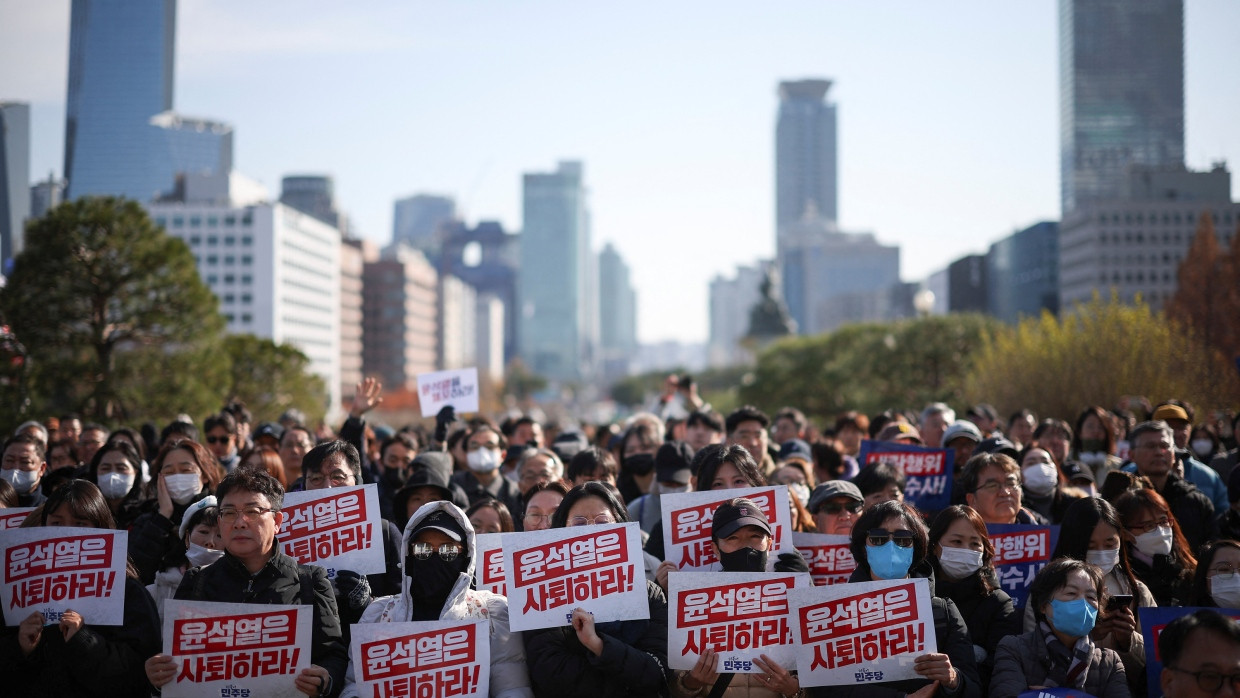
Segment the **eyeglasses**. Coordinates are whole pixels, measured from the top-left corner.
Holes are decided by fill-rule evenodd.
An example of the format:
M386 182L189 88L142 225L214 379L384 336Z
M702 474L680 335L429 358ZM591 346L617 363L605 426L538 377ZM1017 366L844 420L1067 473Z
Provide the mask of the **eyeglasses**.
M1208 571L1212 575L1234 574L1240 571L1240 565L1230 565L1225 563L1221 563L1217 565L1211 566Z
M3 466L8 469L34 470L39 465L39 461L33 460L15 460L5 459L3 462Z
M434 546L429 543L414 543L411 547L411 551L414 557L419 560L428 560L433 553L438 555L444 562L450 562L456 559L462 551L462 546L458 544L445 543L438 546Z
M276 509L259 507L247 507L240 510L233 508L224 508L219 511L219 520L222 524L231 525L236 522L239 516L243 517L247 521L252 521L266 513L276 511Z
M306 483L317 486L322 484L329 479L334 486L342 486L347 484L351 475L342 471L333 471L330 475L326 476L321 473L306 474Z
M1168 516L1164 516L1157 520L1127 526L1130 531L1140 531L1146 533L1156 530L1157 528L1170 526L1170 522Z
M886 544L889 540L894 542L897 547L908 548L913 547L915 539L914 533L910 530L903 529L892 532L884 529L871 529L867 534L867 546L880 547Z
M613 517L609 514L604 513L597 516L592 519L582 516L574 517L568 521L569 526L573 527L591 525L603 525L615 523Z
M1212 693L1220 689L1224 680L1228 681L1233 691L1240 691L1240 673L1228 674L1208 670L1195 672L1175 667L1165 667L1172 670L1193 676L1199 688L1204 692Z
M1009 477L1002 481L990 481L977 487L974 492L984 492L988 494L992 494L996 493L1002 489L1015 491L1019 489L1021 484L1019 479L1015 477Z
M845 511L851 514L855 514L861 511L864 503L852 501L847 502L831 502L821 505L818 509L818 513L824 513L830 515L838 515Z
M231 436L216 437L218 436L207 436L206 440L208 444L225 444L232 440Z
M544 520L550 521L550 520L554 515L554 511L546 514L532 514L528 513L524 515L524 519L536 525L541 523Z

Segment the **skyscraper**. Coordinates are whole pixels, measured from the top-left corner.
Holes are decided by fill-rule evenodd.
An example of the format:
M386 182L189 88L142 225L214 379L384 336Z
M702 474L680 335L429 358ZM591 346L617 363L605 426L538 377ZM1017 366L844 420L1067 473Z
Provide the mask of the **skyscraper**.
M638 350L637 336L637 297L631 281L630 268L615 248L609 242L599 254L599 284L600 352L604 375L608 378L620 378L628 376Z
M801 220L808 207L813 206L819 216L832 223L837 221L837 186L836 106L826 101L826 94L832 83L824 78L781 82L779 86L780 102L776 133L776 222L777 236L782 236L785 225Z
M289 175L283 177L280 202L338 228L340 227L340 218L334 194L334 184L331 176L321 175Z
M523 180L523 229L520 240L520 268L518 287L518 301L520 308L518 338L521 356L531 370L550 379L562 381L588 380L593 377L597 336L597 263L592 251L581 162L561 162L554 173L525 173Z
M1064 215L1086 204L1121 197L1130 165L1182 167L1184 158L1184 53L1182 0L1060 0L1059 14L1061 153L1061 202Z
M181 173L228 172L232 164L232 129L227 125L212 121L184 118L172 112L175 51L176 0L74 0L72 4L65 142L65 172L69 197L88 195L123 195L146 203L173 189L175 176Z
M395 201L394 207L392 244L404 243L417 249L428 251L435 248L434 235L440 226L453 220L456 216L455 203L450 197L427 194L419 194Z
M24 239L24 224L30 213L30 110L28 104L17 102L0 102L0 260L5 264L22 250Z

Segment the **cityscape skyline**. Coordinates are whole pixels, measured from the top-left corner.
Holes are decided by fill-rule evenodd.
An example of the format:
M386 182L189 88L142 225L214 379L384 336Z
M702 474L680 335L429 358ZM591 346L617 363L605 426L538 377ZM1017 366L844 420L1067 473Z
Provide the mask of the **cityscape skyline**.
M952 5L951 11L905 5L873 46L848 35L878 22L871 10L792 5L778 19L742 6L706 13L703 4L677 8L646 37L640 11L618 13L545 2L531 8L405 8L385 4L347 14L319 4L290 26L276 25L287 4L237 11L192 0L178 7L177 111L222 120L236 132L236 167L274 189L284 174L320 172L334 177L340 206L364 237L387 244L394 201L427 190L452 194L470 224L492 218L517 231L521 220L521 175L563 159L581 160L588 170L595 251L611 241L629 263L642 304L639 334L644 342L670 337L699 342L705 337L709 278L773 256L775 89L780 81L819 77L833 81L831 101L839 108L841 225L904 248L902 278L910 282L1035 221L1059 219L1056 7L993 9L980 4ZM69 3L47 7L0 0L0 80L5 98L32 102L32 179L41 180L62 157ZM1226 119L1240 113L1238 79L1225 69L1240 62L1240 50L1225 35L1240 16L1235 4L1192 1L1185 9L1185 164L1197 170L1240 154L1240 134ZM516 45L529 50L503 66L472 56L434 59L451 42L421 31L464 26L499 55ZM709 16L718 38L692 29L679 34L679 51L702 53L708 60L679 65L655 45L691 19ZM551 16L583 22L581 36L564 36L541 48L533 46ZM400 94L360 99L376 78L414 83ZM304 99L323 104L323 86L339 87L320 114L309 114ZM776 56L757 56L779 29L786 32ZM531 67L565 51L574 61L554 61L534 80ZM392 59L410 54L428 60L411 63L405 79ZM831 30L810 42L805 27L816 19ZM405 92L418 94L417 109L401 112ZM736 56L717 50L730 41L746 48ZM623 58L605 55L619 44L631 47ZM580 76L593 71L599 78L582 90ZM383 136L391 141L389 150L374 149ZM272 99L254 99L261 84ZM346 76L367 87L341 83Z

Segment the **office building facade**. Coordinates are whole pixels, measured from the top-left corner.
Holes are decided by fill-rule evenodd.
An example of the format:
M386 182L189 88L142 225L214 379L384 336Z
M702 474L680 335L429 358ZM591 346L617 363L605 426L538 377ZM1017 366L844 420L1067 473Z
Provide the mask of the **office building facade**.
M416 376L420 373L434 372L438 366L438 330L439 324L438 275L435 268L420 251L404 246L387 249L380 259L366 262L364 276L364 339L363 362L365 374L378 376L388 388L417 392Z
M764 277L763 267L757 266L737 266L734 276L715 275L710 284L709 297L709 338L707 350L709 366L717 368L738 365L746 362L752 358L751 353L740 344L748 331L751 311L761 300L760 288Z
M24 245L24 228L26 219L30 216L30 104L19 102L0 102L0 261L3 265L0 269L7 270L8 262L20 253Z
M800 221L810 207L832 224L838 220L837 193L837 113L835 105L827 101L826 95L832 83L822 78L780 82L778 92L780 100L776 131L776 229L778 237L786 225Z
M341 221L334 192L334 182L330 176L322 175L289 175L282 178L280 202L314 217L339 229Z
M987 254L988 308L990 314L1008 323L1014 323L1023 317L1038 317L1044 309L1057 315L1059 307L1058 253L1059 223L1045 220L1028 227L992 244Z
M612 244L608 243L599 254L599 299L601 371L605 379L610 381L629 375L638 346L637 335L637 295L632 283L630 268Z
M395 201L393 212L393 228L392 245L404 244L424 251L435 252L438 248L435 236L440 227L456 219L456 209L454 200L450 197L430 194L418 194Z

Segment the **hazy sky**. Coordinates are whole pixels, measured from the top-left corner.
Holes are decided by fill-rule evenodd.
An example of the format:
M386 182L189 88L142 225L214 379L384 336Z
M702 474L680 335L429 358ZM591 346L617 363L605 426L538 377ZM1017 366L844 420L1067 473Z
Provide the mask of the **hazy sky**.
M339 200L365 238L389 242L393 200L419 191L454 195L468 220L497 219L512 231L521 224L521 172L553 170L558 159L584 160L597 248L612 241L632 268L639 295L640 339L705 340L709 279L773 254L775 88L780 80L822 76L836 82L829 94L839 107L840 215L844 229L875 232L881 241L902 245L902 278L914 281L1027 225L1059 216L1057 3L971 1L789 2L474 2L468 3L184 0L179 4L175 107L185 114L223 120L235 128L235 166L277 192L285 173L328 173L334 177ZM69 4L67 0L0 0L0 98L32 102L34 177L62 171ZM1189 167L1201 168L1220 158L1240 163L1240 1L1186 0L1186 150Z

